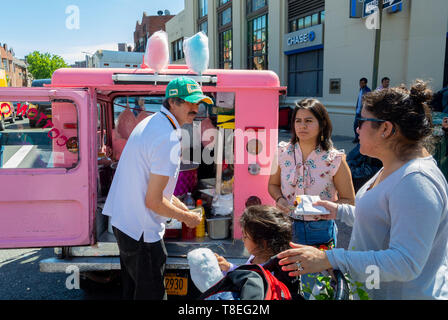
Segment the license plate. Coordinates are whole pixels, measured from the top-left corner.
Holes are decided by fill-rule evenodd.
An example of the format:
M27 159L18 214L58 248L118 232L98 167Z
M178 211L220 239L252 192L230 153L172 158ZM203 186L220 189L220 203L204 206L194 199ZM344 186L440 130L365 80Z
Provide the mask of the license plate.
M185 296L187 295L188 287L188 278L184 277L179 277L174 274L167 274L164 279L165 283L165 288L168 296L169 295Z

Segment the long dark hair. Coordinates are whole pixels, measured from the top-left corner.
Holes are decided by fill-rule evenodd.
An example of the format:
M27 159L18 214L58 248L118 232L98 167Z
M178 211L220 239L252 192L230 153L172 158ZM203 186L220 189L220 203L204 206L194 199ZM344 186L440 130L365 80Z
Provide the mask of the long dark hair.
M292 238L292 223L289 217L285 216L278 208L271 206L259 205L247 207L240 219L240 224L245 233L249 235L251 239L256 245L262 255L272 256L290 248L289 243Z
M369 112L373 114L376 118L392 122L395 131L399 131L400 135L396 140L394 138L392 147L397 157L402 160L408 160L411 155L422 147L431 148L432 128L432 120L431 111L428 104L432 97L432 92L428 87L427 83L421 80L417 79L412 85L409 91L405 85L371 92L363 96L363 106ZM381 123L371 122L372 128L379 128Z
M309 110L314 116L318 120L319 124L320 133L317 139L316 143L325 151L329 150L334 146L331 139L332 131L332 124L330 118L326 109L320 101L316 99L310 98L306 98L297 102L291 118L291 143L295 144L296 142L300 142L295 130L295 121L296 115L299 110Z

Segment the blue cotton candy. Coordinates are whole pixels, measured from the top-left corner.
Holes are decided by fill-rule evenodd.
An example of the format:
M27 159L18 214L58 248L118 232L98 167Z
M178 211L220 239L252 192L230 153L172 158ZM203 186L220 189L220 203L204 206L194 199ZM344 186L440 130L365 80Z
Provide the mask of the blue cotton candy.
M202 32L200 32L189 38L184 41L183 48L185 56L186 63L189 69L199 74L208 69L209 63L209 56L208 37Z

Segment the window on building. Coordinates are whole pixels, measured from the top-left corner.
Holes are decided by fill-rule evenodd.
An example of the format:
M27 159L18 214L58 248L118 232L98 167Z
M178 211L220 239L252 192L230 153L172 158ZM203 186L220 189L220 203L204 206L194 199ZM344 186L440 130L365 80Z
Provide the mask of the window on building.
M208 15L208 0L199 0L199 18L200 18L204 17Z
M268 15L266 13L265 15L258 17L248 21L248 69L264 70L268 68L268 64L267 39L267 19Z
M219 68L224 69L232 69L233 67L232 54L232 29L227 29L229 30L224 31L219 34Z
M219 19L219 26L224 26L231 23L232 21L232 8L230 7L219 13L218 21Z
M310 27L316 25L325 23L325 12L324 10L320 10L320 11L300 17L289 20L289 32L293 32L301 29Z
M3 65L6 72L9 72L9 64L7 59L2 59Z
M203 32L207 35L208 35L208 21L206 20L204 21L199 24L198 31L202 31Z
M172 56L174 61L180 60L184 58L183 45L183 38L180 39L173 42L172 43L172 51L173 55Z
M218 5L219 7L222 6L231 1L232 0L218 0Z
M254 12L263 8L267 6L268 5L268 1L266 0L247 0L247 12L248 14Z
M288 56L288 95L292 96L311 97L322 97L323 75L323 49L320 49Z

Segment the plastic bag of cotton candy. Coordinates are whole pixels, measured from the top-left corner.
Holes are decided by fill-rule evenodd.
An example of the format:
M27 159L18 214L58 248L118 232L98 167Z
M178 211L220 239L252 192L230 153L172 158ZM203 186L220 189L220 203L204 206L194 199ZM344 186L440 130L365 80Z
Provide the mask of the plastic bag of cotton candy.
M144 55L143 60L142 68L151 68L157 73L164 69L166 69L169 63L169 51L168 36L165 31L156 31L148 40L146 50Z
M190 272L192 280L198 289L202 292L206 291L223 278L223 275L219 267L217 259L213 252L209 249L205 248L201 248L190 251L187 255L187 257L190 269Z
M184 40L183 47L186 63L189 69L199 74L208 69L209 63L209 56L208 37L201 31L193 36Z

